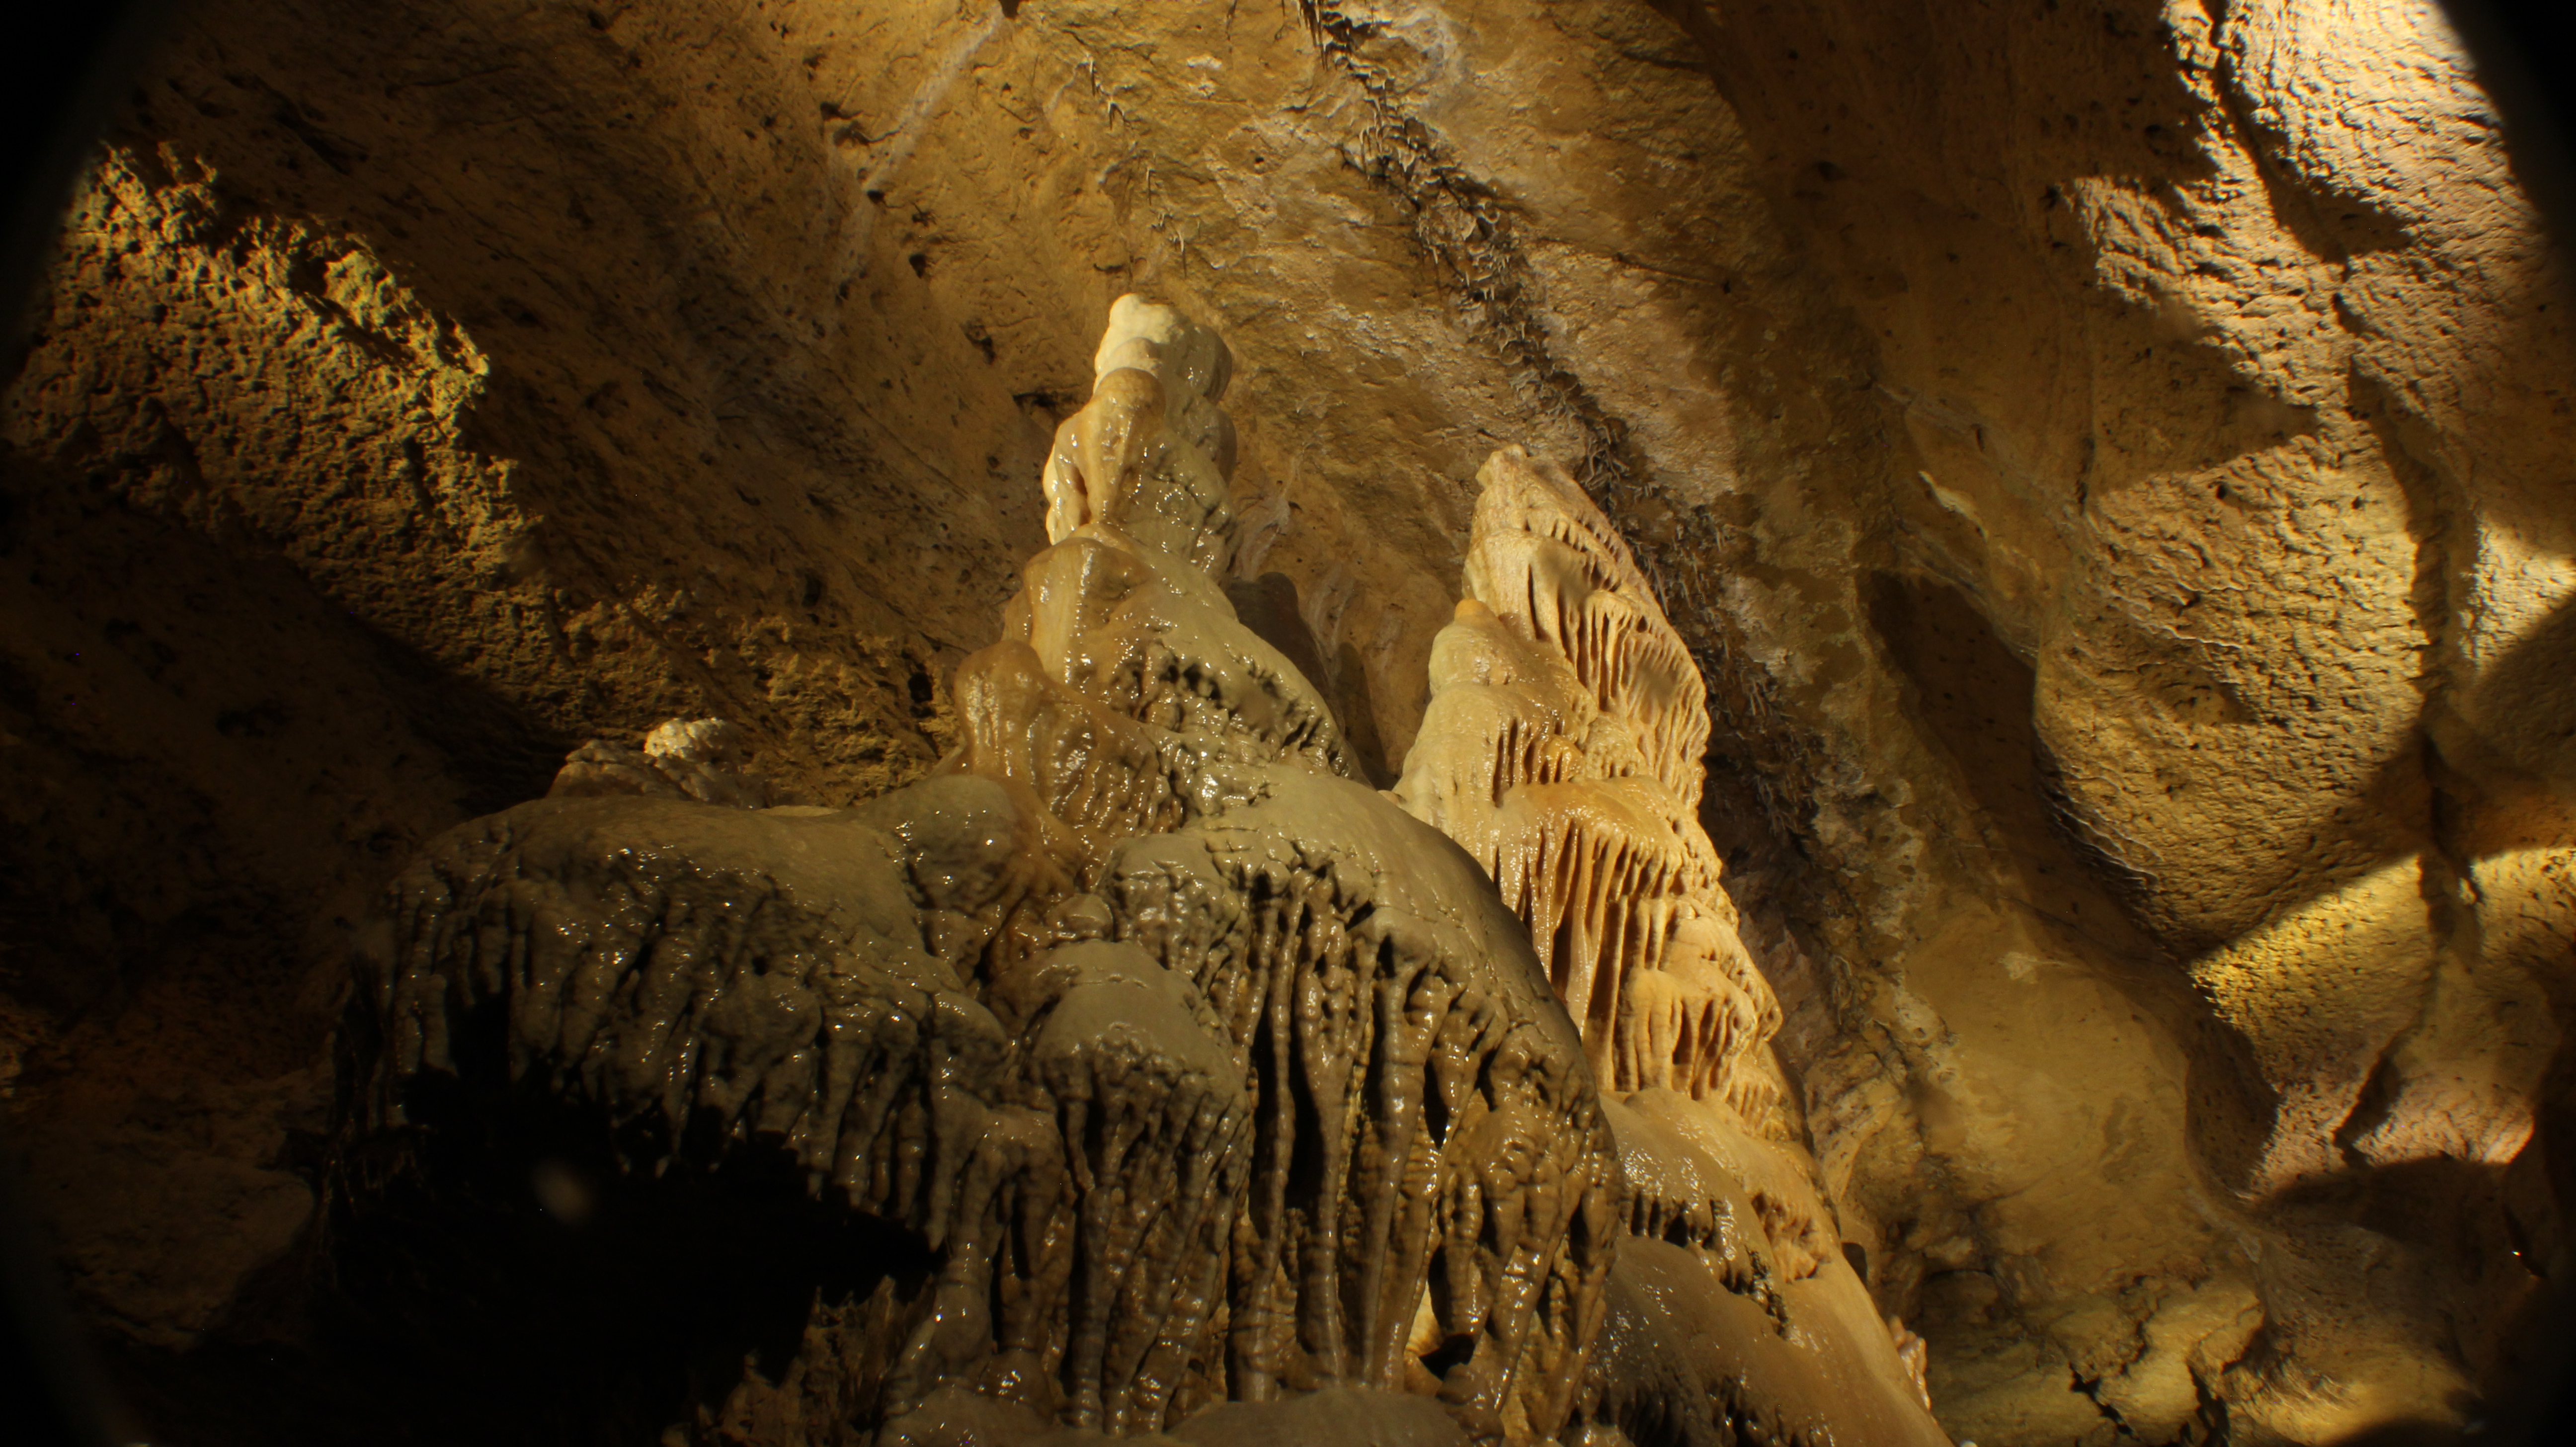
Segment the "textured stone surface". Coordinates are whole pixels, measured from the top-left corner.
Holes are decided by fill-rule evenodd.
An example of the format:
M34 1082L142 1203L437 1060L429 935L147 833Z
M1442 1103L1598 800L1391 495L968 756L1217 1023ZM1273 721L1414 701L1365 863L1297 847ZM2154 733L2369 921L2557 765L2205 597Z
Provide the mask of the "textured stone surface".
M1924 1331L1944 1426L1991 1446L2203 1433L2298 1441L2487 1412L2540 1273L2564 1274L2561 1013L2569 970L2566 308L2489 109L2422 0L2005 4L1343 3L374 6L209 0L172 39L76 208L36 342L3 407L0 1067L84 1299L155 1351L294 1331L261 1283L292 1241L346 922L417 846L465 817L539 795L567 749L683 716L732 718L777 787L832 807L916 777L959 735L945 675L985 642L1045 527L1038 478L1116 294L1154 291L1223 326L1235 349L1237 570L1295 589L1260 632L1340 715L1354 773L1386 781L1411 744L1466 545L1475 464L1506 437L1568 464L1619 521L1711 685L1710 835L1785 1019L1779 1040L1842 1226L1882 1307ZM181 1194L246 1227L234 1252L188 1249L157 1201Z
M1232 615L1219 581L1238 532L1225 492L1224 344L1173 310L1126 297L1112 307L1090 400L1064 425L1046 476L1051 544L1028 564L998 641L959 666L964 743L926 778L849 809L768 806L737 777L713 792L673 764L723 765L735 730L721 719L661 725L626 772L652 787L597 789L603 744L576 751L555 796L465 824L430 843L359 932L358 990L341 1033L345 1114L331 1147L334 1221L359 1252L391 1240L407 1191L429 1197L432 1241L482 1227L458 1192L502 1140L570 1111L574 1144L613 1155L622 1187L767 1161L854 1235L897 1233L936 1266L886 1311L853 1321L817 1289L794 1366L882 1363L826 1434L882 1422L899 1440L1159 1431L1221 1402L1266 1422L1280 1398L1352 1386L1433 1396L1453 1438L1544 1440L1569 1418L1602 1317L1624 1187L1580 1036L1486 872L1387 797L1349 780L1333 721L1304 680ZM1365 1414L1327 1404L1275 1409L1336 1440L1364 1440ZM582 1231L591 1212L556 1201L542 1155L528 1167L540 1207ZM703 1434L769 1395L754 1378L693 1424Z

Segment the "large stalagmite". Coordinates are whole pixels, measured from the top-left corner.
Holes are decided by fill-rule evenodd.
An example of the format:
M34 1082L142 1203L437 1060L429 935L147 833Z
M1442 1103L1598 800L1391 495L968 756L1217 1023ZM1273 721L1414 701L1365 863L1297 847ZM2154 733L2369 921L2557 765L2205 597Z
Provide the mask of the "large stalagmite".
M1520 927L1471 857L1351 777L1331 714L1296 669L1234 617L1217 574L1232 558L1225 346L1175 311L1125 298L1113 310L1091 403L1064 425L1045 473L1049 536L994 643L958 670L962 746L931 778L850 809L725 807L652 782L623 798L587 748L553 797L472 823L435 842L401 879L370 940L352 1034L361 1068L352 1160L390 1141L472 1133L532 1095L594 1110L633 1171L702 1171L747 1154L784 1155L822 1201L911 1231L938 1264L920 1290L880 1308L841 1357L882 1363L866 1413L892 1442L994 1441L1059 1423L1123 1434L1160 1431L1228 1399L1256 1403L1333 1386L1430 1394L1475 1439L1537 1440L1567 1421L1608 1304L1621 1172L1582 1044Z
M1613 1101L1608 1108L1631 1193L1627 1231L1612 1275L1612 1318L1586 1410L1637 1441L1704 1443L1772 1440L1939 1443L1947 1440L1925 1409L1920 1346L1892 1320L1882 1323L1849 1265L1793 1123L1770 1043L1780 1010L1738 937L1717 854L1697 818L1709 725L1703 680L1617 531L1563 471L1514 447L1495 452L1482 470L1461 603L1432 648L1432 702L1395 794L1408 810L1452 835L1483 863L1528 929Z
M1702 678L1617 533L1564 472L1508 447L1485 464L1466 570L1468 595L1432 647L1430 709L1396 792L1409 811L1456 837L1484 864L1528 928L1558 992L1582 1028L1597 1075L1621 1091L1663 1087L1726 1099L1743 1120L1769 1127L1784 1096L1767 1049L1780 1009L1736 937L1734 911L1719 887L1720 862L1697 818L1709 724Z

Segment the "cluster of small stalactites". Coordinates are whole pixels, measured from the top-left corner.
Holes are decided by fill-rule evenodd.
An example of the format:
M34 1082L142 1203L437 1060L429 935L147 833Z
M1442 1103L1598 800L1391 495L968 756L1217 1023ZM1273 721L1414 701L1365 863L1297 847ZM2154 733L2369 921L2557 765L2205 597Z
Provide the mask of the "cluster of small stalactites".
M1562 467L1533 460L1519 447L1498 450L1478 474L1483 487L1475 513L1465 571L1466 590L1525 636L1562 654L1599 708L1625 724L1643 767L1694 813L1699 802L1710 722L1701 675L1625 542Z
M1603 1082L1620 1091L1665 1087L1734 1105L1749 1121L1766 1120L1776 1109L1774 1077L1760 1059L1780 1016L1772 994L1737 938L1716 852L1696 819L1709 723L1701 677L1622 538L1563 470L1513 447L1496 452L1483 469L1464 579L1470 594L1433 645L1432 702L1396 793L1410 811L1445 830L1481 862L1524 922Z

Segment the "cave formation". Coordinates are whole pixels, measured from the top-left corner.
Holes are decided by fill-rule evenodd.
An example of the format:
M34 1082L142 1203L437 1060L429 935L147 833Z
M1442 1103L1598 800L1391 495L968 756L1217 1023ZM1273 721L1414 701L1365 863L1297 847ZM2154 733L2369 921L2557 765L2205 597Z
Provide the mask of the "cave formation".
M2564 282L2512 140L2432 0L2052 0L1990 5L1670 0L774 0L523 5L203 0L175 11L73 195L0 408L0 1094L28 1193L127 1440L161 1443L1278 1443L2330 1444L2508 1437L2564 1367L2576 983L2576 405Z

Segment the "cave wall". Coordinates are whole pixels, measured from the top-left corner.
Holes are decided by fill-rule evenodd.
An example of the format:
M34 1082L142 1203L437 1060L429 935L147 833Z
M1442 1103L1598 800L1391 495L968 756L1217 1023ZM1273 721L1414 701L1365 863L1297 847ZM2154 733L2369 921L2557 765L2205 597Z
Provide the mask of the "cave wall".
M1160 293L1223 329L1237 352L1239 573L1287 576L1353 745L1383 783L1420 722L1428 645L1456 597L1476 464L1502 439L1563 459L1621 522L1712 683L1709 828L1787 1017L1779 1049L1881 1306L1924 1330L1944 1425L1990 1445L2216 1432L2317 1442L2377 1422L2474 1416L2541 1272L2562 1270L2545 1109L2569 960L2565 838L2568 364L2563 295L2491 114L2433 8L2413 0L2004 4L1388 3L435 6L212 0L188 9L73 206L31 351L0 406L5 915L0 1069L77 1292L118 1337L157 1352L293 1333L277 1295L307 1234L345 921L433 833L539 791L566 748L687 714L734 718L795 796L838 805L913 778L954 739L945 689L1043 538L1034 476L1116 294Z
M2235 1409L2237 1431L2326 1438L2385 1418L2471 1416L2557 1243L2541 1114L2568 969L2565 832L2540 676L2561 675L2569 347L2561 281L2487 103L2429 4L1780 8L1676 12L1707 43L1719 84L1770 143L1769 184L1872 338L1892 427L1875 617L1883 696L1800 710L1848 739L1832 756L1904 756L1857 741L1892 713L1947 766L1870 769L1854 791L1823 790L1814 833L1879 922L1859 928L1887 1043L1810 1069L1811 1096L1847 1100L1856 1188L1909 1243L1952 1425L2077 1436L2097 1408L2154 1437L2181 1407L2182 1366ZM2032 1379L2056 1369L2073 1385L2052 1404Z

